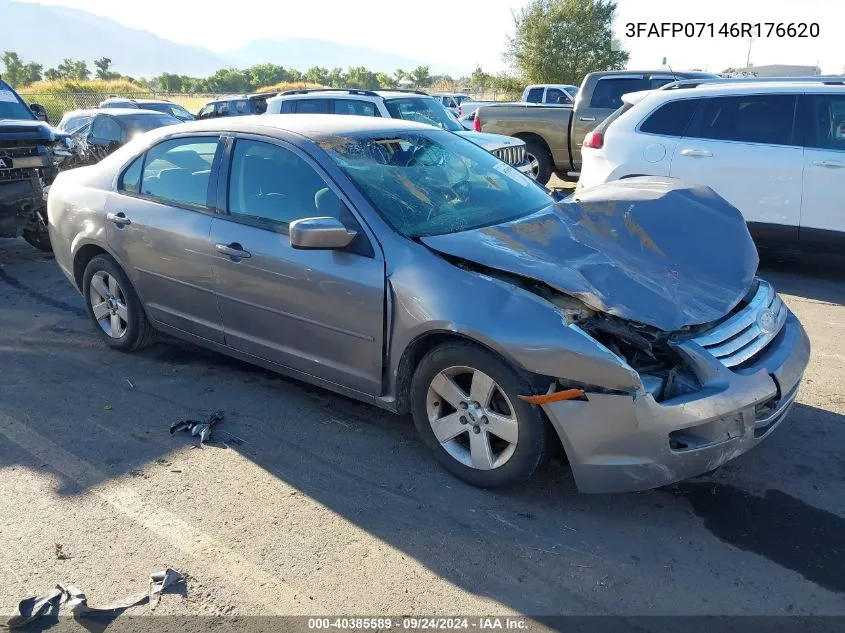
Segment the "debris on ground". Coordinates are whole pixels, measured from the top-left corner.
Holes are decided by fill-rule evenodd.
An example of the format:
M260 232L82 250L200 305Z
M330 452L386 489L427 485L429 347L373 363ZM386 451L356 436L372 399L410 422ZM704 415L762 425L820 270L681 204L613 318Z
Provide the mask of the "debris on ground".
M88 615L95 616L118 617L124 610L148 602L152 612L159 603L162 592L172 585L184 581L184 576L176 570L169 569L151 573L148 593L128 600L120 604L103 608L96 608L88 605L86 595L75 586L58 584L50 591L42 595L26 598L19 603L17 613L7 620L6 627L12 629L23 627L40 618L45 617L57 618L62 610L76 618Z
M112 411L113 407L109 404L105 404L103 408L105 412L107 412Z
M197 420L180 420L174 423L170 427L170 433L173 434L177 431L189 431L192 436L199 436L201 444L207 442L211 435L213 426L224 419L224 413L221 411L216 411L211 414L206 422L202 422Z
M63 544L57 542L54 544L55 548L55 555L58 560L66 560L71 557L64 551Z
M134 385L130 379L128 378L126 378L126 382L128 385L130 389L134 390Z

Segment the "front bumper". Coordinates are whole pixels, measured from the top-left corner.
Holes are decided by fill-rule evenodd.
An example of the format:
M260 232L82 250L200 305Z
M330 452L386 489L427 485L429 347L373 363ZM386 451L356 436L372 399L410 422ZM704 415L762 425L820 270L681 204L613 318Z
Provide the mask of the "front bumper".
M780 332L752 364L729 369L702 347L689 340L676 346L703 385L700 391L658 403L650 394L618 395L586 392L587 401L576 400L560 401L543 406L563 443L580 492L605 493L651 489L709 472L747 451L767 437L785 418L793 403L810 355L810 342L800 323L790 311Z

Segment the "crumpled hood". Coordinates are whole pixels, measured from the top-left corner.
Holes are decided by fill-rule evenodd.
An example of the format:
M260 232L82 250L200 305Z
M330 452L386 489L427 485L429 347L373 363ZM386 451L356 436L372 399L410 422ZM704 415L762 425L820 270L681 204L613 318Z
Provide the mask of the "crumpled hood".
M38 120L0 119L0 140L31 140L49 142L55 141L57 137L56 130L46 123Z
M758 255L741 213L710 189L664 178L642 177L604 184L574 194L562 202L515 221L447 235L423 237L422 242L436 251L541 282L578 298L593 309L668 331L714 321L726 315L748 292L758 265Z

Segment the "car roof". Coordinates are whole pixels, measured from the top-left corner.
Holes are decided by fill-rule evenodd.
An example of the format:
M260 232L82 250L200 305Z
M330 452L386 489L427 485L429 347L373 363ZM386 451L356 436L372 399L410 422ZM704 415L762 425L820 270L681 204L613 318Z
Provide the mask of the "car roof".
M156 104L179 105L171 101L160 99L142 99L118 97L109 97L101 103L118 102L128 102L140 104Z
M725 96L751 94L790 93L797 94L816 93L845 92L845 84L825 84L821 78L819 82L797 81L774 81L770 82L746 81L739 79L735 82L718 81L711 83L703 83L696 86L669 90L661 89L651 90L642 100L651 102L656 100L665 101L703 97Z
M233 117L213 118L160 128L160 136L190 132L224 132L228 131L261 134L273 136L272 131L292 133L314 140L319 140L346 135L364 133L381 134L395 132L427 131L429 132L439 130L429 125L399 119L349 115L341 116L330 114L299 114L295 115L275 114L264 114Z
M92 116L100 114L119 117L124 116L150 115L165 116L170 116L165 113L152 110L148 110L140 108L117 108L101 109L97 108L95 109L82 109L69 111L64 114L63 119L70 116L83 116L90 115Z

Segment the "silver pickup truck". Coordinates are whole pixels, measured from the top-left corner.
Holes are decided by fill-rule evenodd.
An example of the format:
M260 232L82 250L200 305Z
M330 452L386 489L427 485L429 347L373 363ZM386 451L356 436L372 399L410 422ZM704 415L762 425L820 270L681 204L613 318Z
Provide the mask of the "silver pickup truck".
M525 141L534 176L541 184L547 184L553 172L563 179L577 177L581 162L581 145L586 135L622 105L622 96L627 93L658 88L668 83L681 79L716 78L713 74L700 72L638 71L607 71L588 74L583 80L573 107L531 103L483 105L476 110L473 122L473 130L513 136Z

